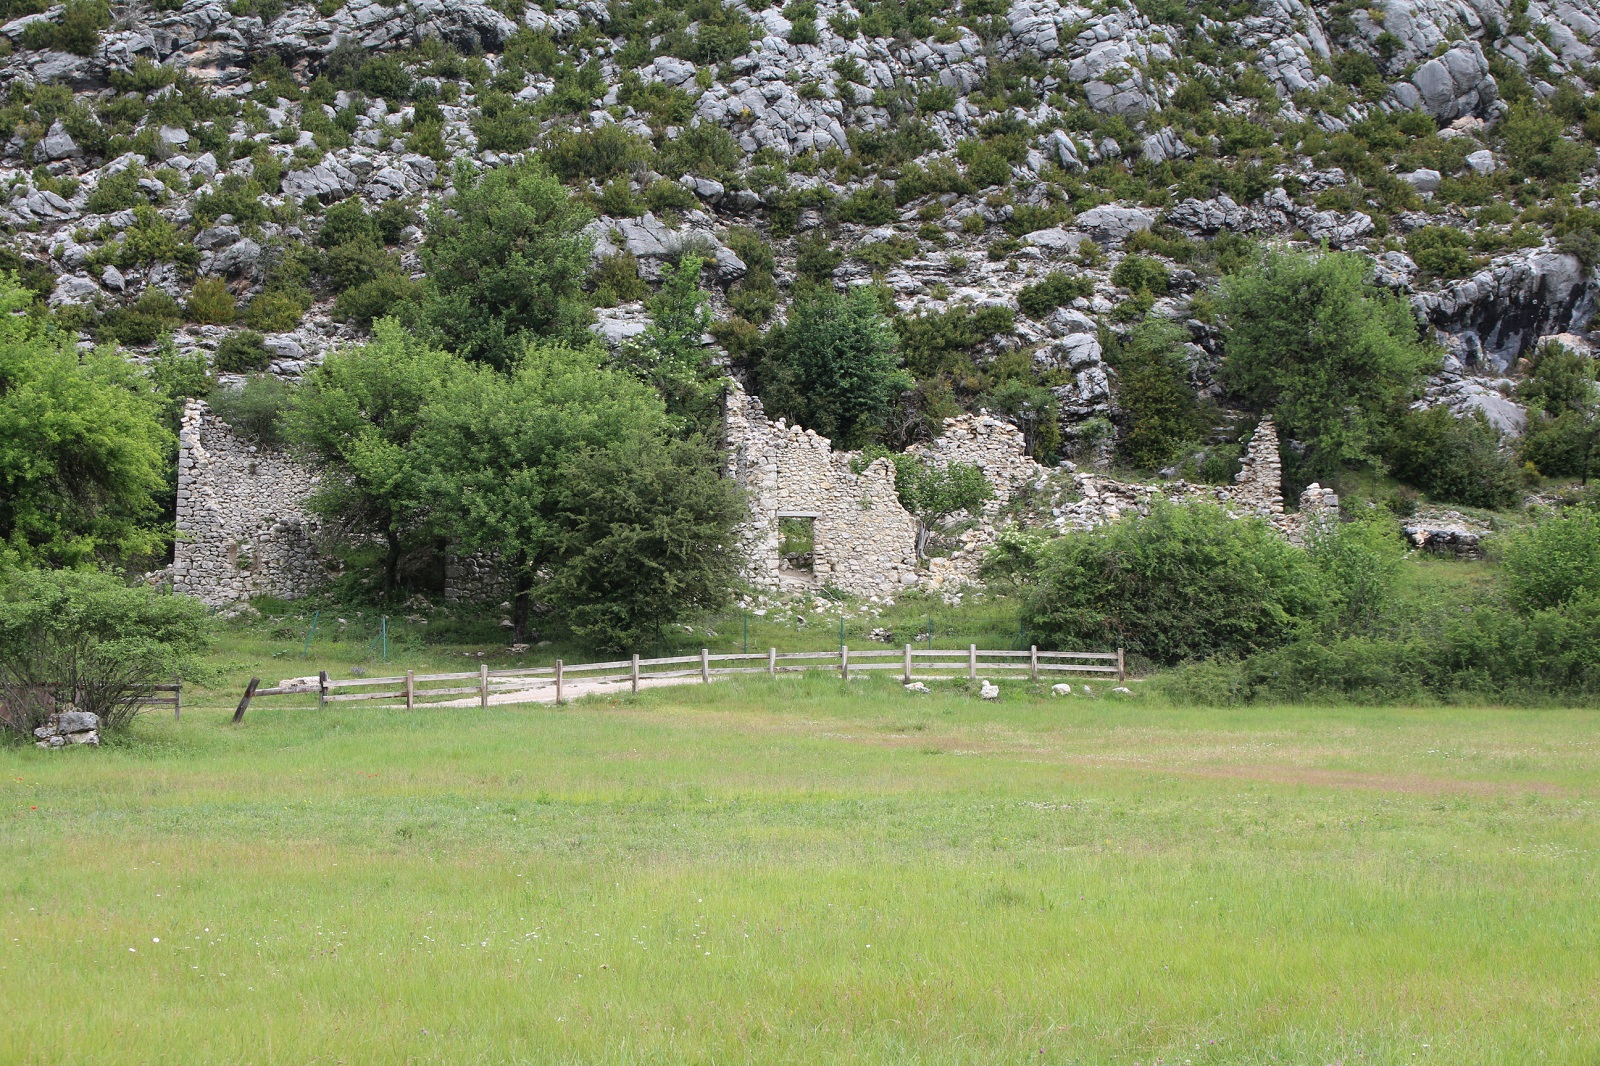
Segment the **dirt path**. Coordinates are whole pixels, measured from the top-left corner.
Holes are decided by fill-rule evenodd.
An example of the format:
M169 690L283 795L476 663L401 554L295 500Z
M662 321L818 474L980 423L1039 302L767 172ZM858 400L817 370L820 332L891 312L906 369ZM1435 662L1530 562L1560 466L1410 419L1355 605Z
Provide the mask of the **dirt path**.
M517 687L490 692L489 703L493 705L535 703L554 703L556 699L554 678L529 678L525 679L511 679ZM563 680L562 699L568 701L589 695L613 695L631 692L630 680L605 681L575 678ZM698 675L666 678L641 677L640 690L688 684L702 684ZM479 706L479 699L475 695L466 698L427 703L427 707L450 708Z

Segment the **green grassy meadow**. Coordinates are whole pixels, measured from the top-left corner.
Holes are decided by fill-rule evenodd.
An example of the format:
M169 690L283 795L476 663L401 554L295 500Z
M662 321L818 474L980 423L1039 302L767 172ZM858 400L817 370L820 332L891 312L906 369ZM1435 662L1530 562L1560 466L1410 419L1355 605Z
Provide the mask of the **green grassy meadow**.
M1599 711L1546 709L1172 709L1149 699L1053 699L1019 681L988 705L954 681L918 697L882 677L849 682L820 676L724 682L565 705L418 712L289 698L259 701L240 728L227 725L235 692L192 697L181 724L154 714L102 751L2 748L0 979L10 991L0 1061L275 1063L1592 1063L1600 1060Z

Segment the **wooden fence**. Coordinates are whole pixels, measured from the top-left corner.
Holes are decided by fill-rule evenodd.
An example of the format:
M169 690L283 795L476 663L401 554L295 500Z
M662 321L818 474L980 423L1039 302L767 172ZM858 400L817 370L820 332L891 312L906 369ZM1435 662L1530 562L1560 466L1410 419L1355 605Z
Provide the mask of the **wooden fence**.
M879 670L898 670L904 683L963 675L974 680L981 673L1025 673L1032 681L1049 674L1080 674L1126 681L1124 652L1075 652L979 650L974 644L965 650L926 650L907 645L900 649L779 653L775 647L763 653L712 654L705 648L697 655L644 659L635 654L630 659L570 665L558 659L551 667L493 670L482 664L477 672L418 674L412 671L397 677L331 679L324 670L313 683L260 689L258 679L252 677L232 721L240 722L254 698L285 695L317 695L320 706L336 702L371 700L404 700L406 708L476 694L480 707L488 707L491 694L527 690L519 679L550 679L557 704L563 703L566 682L629 683L632 693L649 680L698 676L703 684L715 676L792 673L813 670L837 671L846 681L852 673Z
M181 679L175 678L173 683L139 686L137 703L141 705L169 705L173 707L175 720L181 719L182 695ZM170 696L160 696L156 693L170 693Z

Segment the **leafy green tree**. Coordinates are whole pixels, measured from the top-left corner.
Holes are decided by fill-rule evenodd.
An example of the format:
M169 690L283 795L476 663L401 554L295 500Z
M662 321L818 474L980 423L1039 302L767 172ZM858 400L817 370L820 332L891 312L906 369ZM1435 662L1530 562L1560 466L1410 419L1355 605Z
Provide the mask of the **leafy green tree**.
M583 291L592 240L583 230L592 216L558 181L531 162L474 175L464 166L455 171L456 196L430 213L428 237L421 252L428 277L419 323L429 327L446 350L505 369L520 356L529 338L582 343L593 313Z
M515 581L514 626L525 635L534 599L556 608L578 635L620 648L687 611L724 602L738 566L732 531L741 514L736 490L720 476L705 445L672 437L673 422L655 391L624 372L601 369L594 350L533 346L507 375L477 368L451 382L427 409L419 444L428 461L427 493L434 500L433 527L464 550L490 552L511 568Z
M356 535L373 534L383 537L386 547L382 587L389 592L398 586L400 561L409 543L422 534L430 508L422 484L429 469L416 443L426 407L468 372L468 366L449 353L430 347L390 319L378 321L372 342L363 347L333 352L305 379L284 418L283 435L320 468L323 477L310 506Z
M653 433L635 435L604 447L590 447L576 455L558 471L552 514L556 560L539 595L557 607L567 627L576 635L608 649L640 648L649 636L693 611L712 610L726 605L739 572L740 559L732 529L745 516L736 490L717 471L717 453L700 439L670 439Z
M0 276L0 565L81 566L96 559L129 560L162 550L170 534L159 525L161 496L166 492L166 467L174 437L163 427L163 399L145 375L108 348L80 354L73 334L58 328L40 312L27 313L34 296L9 276Z
M984 401L984 406L993 411L1008 416L1023 433L1025 451L1042 464L1049 465L1056 460L1061 444L1058 410L1055 395L1047 388L1019 378L1011 378L993 387Z
M955 462L936 464L910 453L888 451L880 446L868 446L854 465L858 473L878 458L887 458L894 467L896 492L899 501L917 521L916 549L919 557L925 557L930 543L942 523L958 512L974 513L993 495L992 486L979 467L974 464Z
M1037 552L1033 568L1037 576L1026 595L1023 618L1029 631L1060 648L1102 649L1119 646L1164 666L1218 654L1243 654L1287 642L1322 620L1329 603L1324 583L1305 553L1289 544L1261 518L1239 518L1215 504L1162 504L1149 513L1050 541Z
M1368 283L1368 260L1353 254L1269 254L1256 267L1222 279L1218 305L1225 343L1224 380L1231 394L1273 414L1284 437L1305 445L1304 455L1287 452L1284 460L1291 487L1317 479L1326 480L1346 465L1374 463L1387 424L1417 392L1426 373L1436 364L1437 356L1421 339L1409 306L1401 298Z
M0 728L26 735L60 705L68 703L101 716L103 727L114 730L127 725L137 711L136 698L142 685L165 682L188 671L209 640L209 615L204 605L192 598L161 593L147 586L130 587L112 575L90 570L0 571Z
M1110 360L1116 372L1117 421L1121 432L1119 444L1124 455L1134 466L1152 470L1174 461L1186 447L1197 441L1206 429L1195 394L1188 381L1188 369L1182 349L1187 337L1182 328L1166 320L1148 319L1135 327L1126 340L1110 349Z
M668 412L686 425L708 434L713 432L720 416L719 401L722 394L724 375L711 363L710 352L703 339L713 322L707 298L699 283L703 261L697 256L686 256L675 266L664 266L661 290L648 302L652 322L640 338L623 353L621 364L656 389L666 404Z
M881 431L900 395L914 384L909 375L899 367L895 338L880 308L875 292L860 286L843 295L829 289L814 289L799 296L791 307L790 318L771 354L757 369L758 390L770 413L788 418L834 440L838 447L855 448L873 439Z

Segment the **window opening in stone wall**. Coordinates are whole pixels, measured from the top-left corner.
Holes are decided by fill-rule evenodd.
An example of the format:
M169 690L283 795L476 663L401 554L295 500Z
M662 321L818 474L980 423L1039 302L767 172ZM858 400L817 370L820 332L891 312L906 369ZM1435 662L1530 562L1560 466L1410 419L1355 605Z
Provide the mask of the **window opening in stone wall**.
M815 580L815 516L799 515L780 515L778 521L780 538L779 553L779 576L808 581Z

